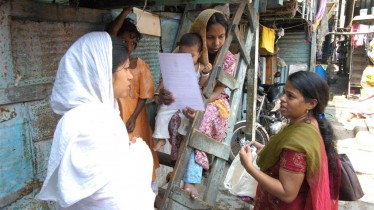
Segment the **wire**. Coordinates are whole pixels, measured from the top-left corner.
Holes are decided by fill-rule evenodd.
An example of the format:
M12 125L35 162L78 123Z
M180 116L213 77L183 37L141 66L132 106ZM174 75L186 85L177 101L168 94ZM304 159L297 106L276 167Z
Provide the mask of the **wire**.
M143 7L142 12L137 19L137 24L140 20L143 12L144 12L147 5L147 0L145 0L145 3Z
M283 28L284 30L297 27L303 25L307 24L306 23L302 23L297 25L296 25L285 28ZM277 29L278 28L272 28L264 25L263 26L260 22L259 25L272 29L277 30L281 30L281 28Z

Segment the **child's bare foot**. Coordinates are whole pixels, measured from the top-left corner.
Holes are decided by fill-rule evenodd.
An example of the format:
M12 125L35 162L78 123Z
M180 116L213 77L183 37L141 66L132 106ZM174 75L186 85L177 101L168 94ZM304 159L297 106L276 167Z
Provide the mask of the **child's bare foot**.
M195 188L195 184L187 183L185 181L184 186L184 188L183 188L186 192L190 193L191 198L193 199L197 199L199 196L197 189Z
M166 144L166 140L164 139L159 139L155 146L153 148L154 151L158 151L160 148Z

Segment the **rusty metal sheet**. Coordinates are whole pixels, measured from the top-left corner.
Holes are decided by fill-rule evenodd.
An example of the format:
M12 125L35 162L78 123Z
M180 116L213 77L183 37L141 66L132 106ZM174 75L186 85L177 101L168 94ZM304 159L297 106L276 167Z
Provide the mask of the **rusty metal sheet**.
M7 87L8 83L8 79L12 74L12 60L10 46L10 34L8 29L9 27L9 23L8 19L9 17L10 3L8 2L2 2L0 8L0 89L3 88Z
M70 46L75 41L81 36L88 32L102 29L102 25L83 23L44 22L39 22L12 17L11 26L11 33L15 35L11 37L12 44L12 52L14 67L14 86L22 86L36 84L53 83L56 73L59 61Z
M50 105L49 100L49 96L46 100L38 101L27 103L30 119L30 129L31 137L34 142L53 138L54 131L59 120L61 116L54 113L51 108Z
M143 33L143 37L140 41L136 49L132 54L132 56L136 56L141 58L143 60L149 65L154 83L155 87L157 87L159 83L160 75L160 69L158 57L158 53L161 51L160 37L155 36L145 35Z
M32 186L30 186L31 193L28 194L23 197L10 205L3 208L1 209L4 210L30 210L52 210L57 209L53 206L55 205L50 205L50 202L41 201L34 199L34 198L39 191L39 188L36 187L42 183L38 183L40 184L35 184Z
M180 18L180 14L175 14L175 18L163 18L161 15L161 31L162 35L161 40L162 49L164 53L169 53L173 51L173 47L178 31Z
M35 162L36 176L36 180L40 180L41 181L45 179L47 173L47 169L50 152L51 147L52 143L52 139L49 139L49 140L34 142L35 154Z
M20 197L24 189L28 183L32 182L34 178L33 161L32 147L29 134L27 129L28 125L27 112L23 104L16 104L18 105L6 106L0 106L0 119L3 119L0 123L0 170L0 184L1 188L0 195L0 208L12 202Z

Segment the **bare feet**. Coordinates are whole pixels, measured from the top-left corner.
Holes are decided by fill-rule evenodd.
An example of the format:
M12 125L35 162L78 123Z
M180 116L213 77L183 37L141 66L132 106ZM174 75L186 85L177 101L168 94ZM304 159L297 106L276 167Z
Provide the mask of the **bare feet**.
M159 139L155 146L153 148L154 151L158 151L160 148L166 144L166 140L164 139Z
M187 183L185 181L183 189L187 192L190 193L191 198L193 199L197 199L199 196L198 192L195 186L195 184Z

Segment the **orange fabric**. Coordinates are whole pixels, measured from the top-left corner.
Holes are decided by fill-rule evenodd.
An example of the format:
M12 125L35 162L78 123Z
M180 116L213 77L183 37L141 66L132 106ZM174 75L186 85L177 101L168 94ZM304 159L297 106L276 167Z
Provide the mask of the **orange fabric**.
M133 76L131 83L130 93L126 98L122 98L118 99L118 103L122 120L126 123L133 113L135 111L139 98L146 99L153 98L154 91L154 87L152 78L150 70L148 65L144 61L137 57L137 65L135 69L130 69ZM147 116L146 108L144 107L137 117L134 131L128 134L131 140L133 136L140 137L144 140L151 149L154 161L154 167L152 180L155 181L156 179L156 169L160 166L158 158L157 153L153 151L154 143L152 136L152 132Z

